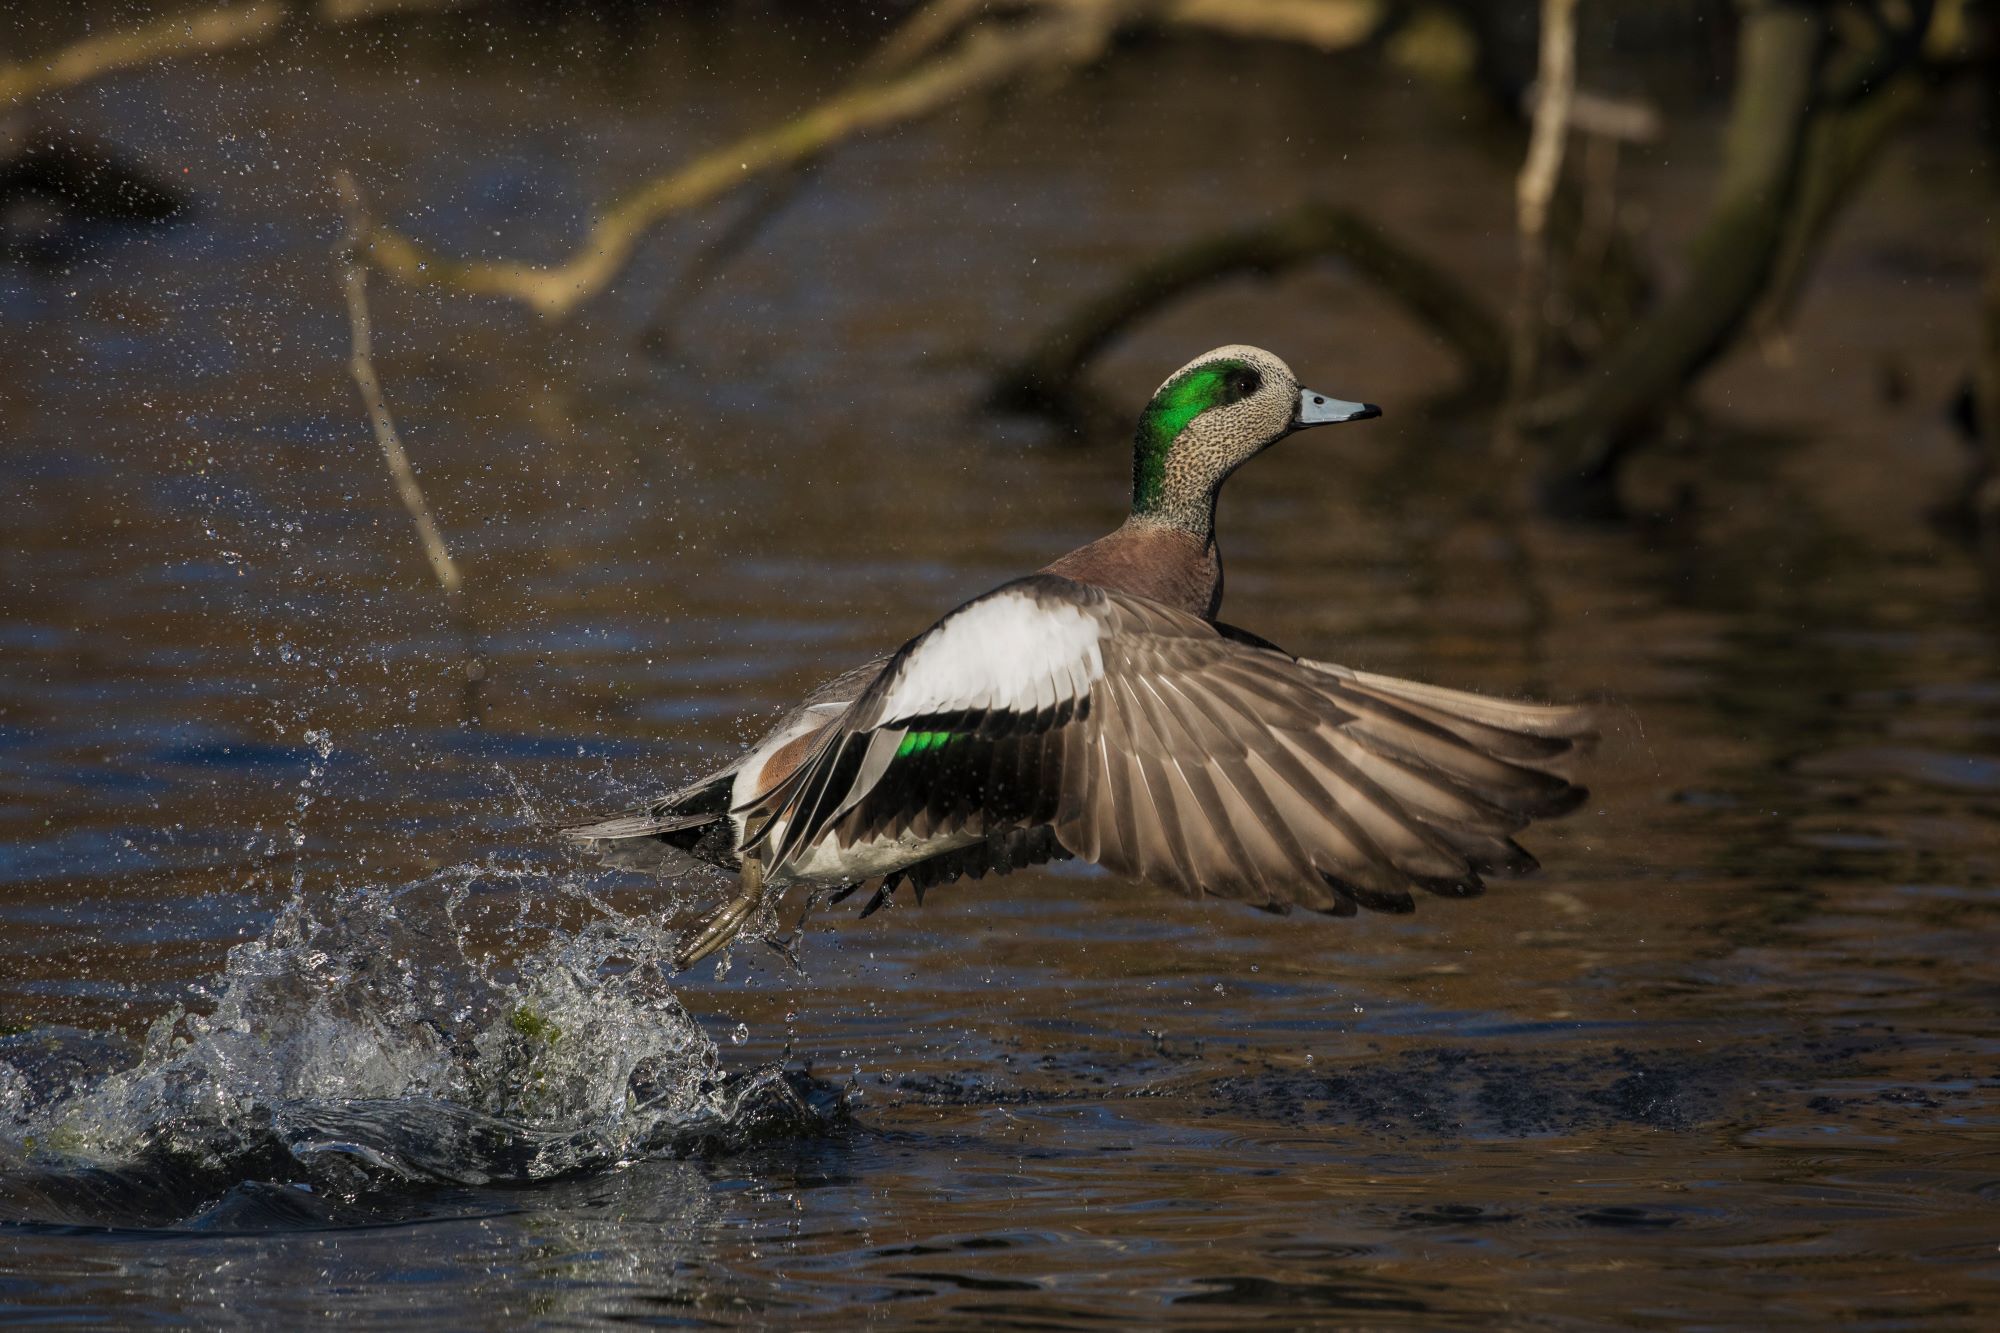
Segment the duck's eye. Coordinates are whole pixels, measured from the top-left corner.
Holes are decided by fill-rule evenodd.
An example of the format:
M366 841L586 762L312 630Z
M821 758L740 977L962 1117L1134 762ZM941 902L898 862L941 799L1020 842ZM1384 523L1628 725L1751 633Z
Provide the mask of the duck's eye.
M1227 383L1234 397L1238 399L1247 397L1255 393L1261 385L1261 377L1253 370L1240 370L1231 373Z

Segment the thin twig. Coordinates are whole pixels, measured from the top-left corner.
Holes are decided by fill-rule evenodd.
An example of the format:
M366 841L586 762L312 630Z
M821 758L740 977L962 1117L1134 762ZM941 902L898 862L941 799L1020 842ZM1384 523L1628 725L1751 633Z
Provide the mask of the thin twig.
M372 362L372 333L366 293L367 271L357 254L367 235L368 221L354 179L343 170L335 176L348 226L337 251L352 333L351 373L401 500L417 528L420 542L439 584L448 597L458 597L463 581L437 526L397 432Z
M372 359L372 327L367 298L368 270L361 253L370 231L369 219L356 182L347 171L339 171L334 178L347 225L334 253L340 270L351 330L350 372L402 504L410 516L431 570L445 597L447 613L462 642L466 688L465 705L469 718L478 714L478 687L487 672L477 646L477 636L464 600L462 576L444 540L398 434Z
M981 17L988 8L988 0L931 0L914 11L886 37L862 65L859 72L861 79L867 80L902 72L917 61L932 54L967 26Z

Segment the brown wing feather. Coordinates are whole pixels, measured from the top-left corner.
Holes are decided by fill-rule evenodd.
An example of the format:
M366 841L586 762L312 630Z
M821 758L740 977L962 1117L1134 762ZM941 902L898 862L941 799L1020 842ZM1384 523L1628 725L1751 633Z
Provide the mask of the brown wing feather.
M1564 813L1585 798L1561 770L1592 735L1584 710L1514 703L1301 660L1171 607L1041 574L994 592L1093 620L1102 663L1084 699L1064 701L1082 663L1045 662L1048 678L1006 682L1019 711L995 707L991 697L939 703L937 691L905 685L903 695L931 701L925 717L890 717L888 704L924 636L904 648L799 769L750 811L753 829L784 827L762 850L775 864L830 835L845 846L870 837L967 833L993 838L1046 828L1069 854L1161 885L1281 909L1295 905L1333 913L1411 910L1413 889L1458 896L1479 892L1483 875L1528 870L1536 863L1511 837L1534 818ZM899 748L911 731L949 731L951 744Z
M1106 652L1106 675L1093 692L1096 763L1079 775L1103 784L1094 800L1070 802L1055 829L1066 846L1109 868L1167 885L1272 906L1409 911L1414 888L1455 896L1479 892L1483 875L1531 870L1535 863L1510 837L1531 819L1570 810L1585 796L1555 769L1590 733L1582 710L1519 704L1305 663L1168 609L1111 594L1118 653Z

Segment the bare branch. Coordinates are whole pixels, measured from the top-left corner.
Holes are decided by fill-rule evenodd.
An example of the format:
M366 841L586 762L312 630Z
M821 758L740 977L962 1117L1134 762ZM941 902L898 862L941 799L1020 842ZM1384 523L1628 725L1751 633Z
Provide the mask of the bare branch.
M1121 28L1143 25L1190 27L1339 49L1363 43L1384 20L1381 0L1019 0L996 6L937 0L914 14L863 67L857 83L785 123L756 132L647 183L603 214L568 258L544 266L513 260L460 261L433 254L400 232L377 226L368 260L399 282L516 299L550 318L563 319L607 289L646 234L675 214L716 201L769 173L797 169L847 141L914 122L968 97L994 93L1034 77L1068 73L1101 57ZM1023 11L1017 22L988 22L995 7Z
M1830 72L1828 106L1817 114L1806 148L1797 201L1772 280L1755 316L1756 331L1770 349L1781 347L1811 271L1835 218L1864 183L1886 144L1927 104L1934 71L1917 66L1935 6L1924 0L1900 27L1885 27L1878 44L1853 53ZM1871 9L1868 16L1879 26L1888 24L1885 17Z
M345 216L345 231L335 250L349 317L351 336L350 371L402 504L411 517L429 565L443 593L448 620L459 639L462 657L462 716L467 723L476 723L482 715L482 692L488 673L478 640L477 628L465 600L460 572L445 543L398 435L372 360L372 327L367 301L368 270L361 253L369 232L369 220L356 181L343 169L334 178Z
M286 14L285 5L264 1L238 7L192 11L161 18L140 26L89 37L44 57L0 67L0 105L14 104L48 91L78 86L108 74L169 59L253 43L274 33Z
M1575 13L1577 0L1543 0L1538 76L1529 147L1516 185L1517 224L1524 238L1540 238L1545 228L1549 203L1561 171L1575 89Z
M468 7L479 0L319 0L318 11L323 18L336 24L368 20L393 13L438 13Z
M1324 51L1348 50L1366 43L1386 22L1388 6L1378 0L1173 0L1161 15L1166 24L1208 28L1237 37L1286 41L1312 46Z
M884 40L863 64L860 73L863 80L901 71L939 49L988 10L988 0L932 0L916 10Z
M273 0L255 0L241 5L187 10L134 26L87 37L47 55L0 66L0 106L19 103L44 93L79 86L112 74L178 58L254 44L275 36L291 11L311 12L336 25L398 12L440 12L463 7L474 0L319 0L316 8L302 0L290 5Z
M975 29L954 50L902 76L842 93L790 121L703 156L679 170L654 180L601 216L569 260L547 267L512 261L451 261L429 254L402 235L379 225L371 235L370 261L392 277L412 285L439 285L523 301L547 317L563 318L611 284L645 234L670 215L720 198L767 172L799 165L837 143L921 118L969 94L997 88L1028 72L1083 63L1102 53L1110 34L1110 9L1099 7L1055 10L1049 18L1003 30Z

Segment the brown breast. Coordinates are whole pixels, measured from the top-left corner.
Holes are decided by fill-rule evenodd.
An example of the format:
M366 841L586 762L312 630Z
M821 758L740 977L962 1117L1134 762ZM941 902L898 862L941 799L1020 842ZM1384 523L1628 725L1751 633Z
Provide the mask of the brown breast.
M1050 564L1042 571L1085 583L1154 600L1205 618L1212 618L1218 609L1222 590L1221 562L1215 544L1168 526L1130 523Z

